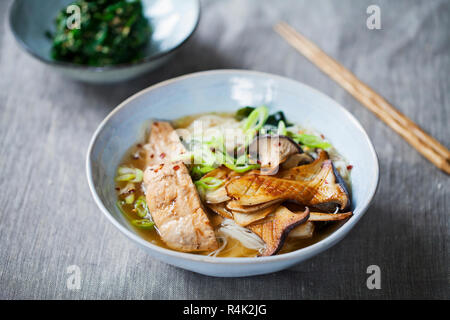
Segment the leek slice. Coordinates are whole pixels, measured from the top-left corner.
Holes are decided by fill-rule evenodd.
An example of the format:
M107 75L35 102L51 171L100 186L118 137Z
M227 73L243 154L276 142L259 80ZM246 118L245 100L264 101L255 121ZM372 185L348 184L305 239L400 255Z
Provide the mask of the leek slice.
M213 177L207 177L205 178L204 178L195 182L195 185L198 187L210 190L213 190L219 188L224 182L224 180Z
M251 112L245 121L243 127L244 132L250 132L254 134L256 134L262 127L266 121L269 115L268 108L265 106L260 106Z
M154 228L154 222L149 220L150 219L140 219L136 220L132 220L131 223L135 226L142 229L150 229Z
M142 218L145 218L149 213L148 207L144 196L140 196L136 201L134 205L134 207L138 216Z

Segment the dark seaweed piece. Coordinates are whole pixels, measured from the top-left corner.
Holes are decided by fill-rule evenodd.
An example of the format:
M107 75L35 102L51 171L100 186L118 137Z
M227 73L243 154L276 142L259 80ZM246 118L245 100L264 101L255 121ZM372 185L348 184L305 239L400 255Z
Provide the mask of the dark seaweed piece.
M279 111L269 116L266 122L266 124L276 126L278 126L279 121L283 121L284 122L286 126L292 125L291 123L287 121L285 116L283 112L281 111Z
M236 119L240 121L241 120L248 117L250 113L254 110L255 110L255 108L250 106L246 106L246 107L241 108L236 112L235 117Z

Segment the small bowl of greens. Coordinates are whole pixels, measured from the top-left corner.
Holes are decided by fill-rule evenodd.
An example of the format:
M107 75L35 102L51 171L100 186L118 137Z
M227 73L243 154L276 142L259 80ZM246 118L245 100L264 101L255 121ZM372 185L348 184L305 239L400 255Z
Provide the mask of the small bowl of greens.
M45 1L15 0L10 9L9 20L11 30L19 44L31 55L69 77L83 81L99 83L123 81L137 76L156 68L169 60L180 46L185 43L195 30L199 22L200 6L198 0L49 0Z

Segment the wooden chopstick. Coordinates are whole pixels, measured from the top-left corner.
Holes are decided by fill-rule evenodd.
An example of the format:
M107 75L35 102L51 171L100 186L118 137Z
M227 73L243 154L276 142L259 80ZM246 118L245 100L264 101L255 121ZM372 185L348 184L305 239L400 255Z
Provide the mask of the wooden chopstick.
M389 126L426 158L444 172L450 175L450 151L431 136L424 131L415 123L410 119L399 111L371 88L361 81L351 72L325 53L317 46L286 23L282 22L274 26L275 31L280 35L291 45L324 72L339 84L348 92Z

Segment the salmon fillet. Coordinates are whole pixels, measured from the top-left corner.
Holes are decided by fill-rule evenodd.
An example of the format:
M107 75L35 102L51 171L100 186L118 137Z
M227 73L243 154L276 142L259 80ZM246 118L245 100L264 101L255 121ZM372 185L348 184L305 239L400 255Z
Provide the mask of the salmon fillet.
M179 161L175 162L167 162L148 167L145 171L144 176L144 182L146 190L146 200L154 222L162 239L168 247L178 251L189 252L208 251L218 249L218 244L214 232L207 215L202 206L201 201L187 169L183 162Z
M186 153L186 149L181 142L178 135L169 122L153 122L151 126L151 130L147 146L148 146L146 158L146 162L147 166L159 164L165 162L177 161L182 154Z

